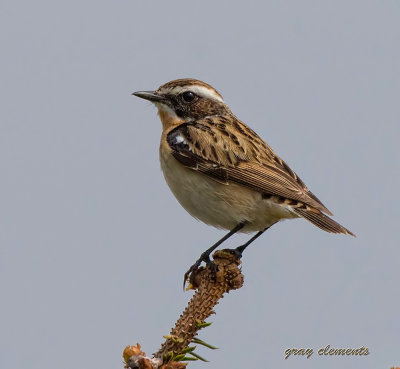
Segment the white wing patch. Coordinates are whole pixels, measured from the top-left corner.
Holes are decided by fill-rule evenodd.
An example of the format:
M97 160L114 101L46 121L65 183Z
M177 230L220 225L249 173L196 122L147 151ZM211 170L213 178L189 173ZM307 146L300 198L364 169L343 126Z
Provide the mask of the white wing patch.
M176 150L187 150L191 152L192 152L192 150L185 139L185 137L181 135L182 134L178 131L173 131L168 134L167 139L169 145Z
M174 138L174 142L175 144L179 144L182 143L187 144L187 143L184 138L180 135L176 135Z

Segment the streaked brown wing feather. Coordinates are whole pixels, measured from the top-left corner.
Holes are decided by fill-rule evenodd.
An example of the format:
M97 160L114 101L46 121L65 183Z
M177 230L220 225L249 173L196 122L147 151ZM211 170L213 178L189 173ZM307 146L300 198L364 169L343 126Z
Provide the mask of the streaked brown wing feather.
M317 211L313 211L310 209L302 209L298 208L294 210L295 212L309 221L316 226L325 231L332 233L342 233L350 235L355 237L355 234L321 212Z
M249 187L266 194L280 196L287 199L296 200L328 214L332 215L316 196L312 194L301 180L282 159L276 156L270 147L249 128L237 119L232 125L225 117L211 117L200 121L182 124L170 132L167 138L172 151L172 155L182 164L222 182L227 183L231 181Z

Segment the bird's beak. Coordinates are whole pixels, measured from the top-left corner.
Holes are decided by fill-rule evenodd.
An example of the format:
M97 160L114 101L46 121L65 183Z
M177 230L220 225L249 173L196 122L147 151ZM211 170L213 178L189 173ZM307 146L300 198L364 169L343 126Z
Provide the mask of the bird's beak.
M159 95L154 91L139 91L132 93L132 95L148 100L152 102L165 102L165 98L163 96Z

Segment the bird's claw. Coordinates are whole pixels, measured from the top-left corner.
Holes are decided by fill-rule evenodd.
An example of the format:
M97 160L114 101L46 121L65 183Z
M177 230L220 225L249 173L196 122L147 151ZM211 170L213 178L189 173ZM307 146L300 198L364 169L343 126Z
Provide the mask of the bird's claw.
M184 275L183 287L185 290L185 286L186 282L192 283L191 282L193 274L194 273L198 270L201 263L201 261L199 260L194 264L189 268L189 269Z
M210 259L209 255L205 254L203 254L189 269L184 275L183 288L185 288L186 281L193 285L193 280L196 273L199 270L201 262L205 262L206 266L210 269L212 275L212 279L215 281L218 270L218 266Z

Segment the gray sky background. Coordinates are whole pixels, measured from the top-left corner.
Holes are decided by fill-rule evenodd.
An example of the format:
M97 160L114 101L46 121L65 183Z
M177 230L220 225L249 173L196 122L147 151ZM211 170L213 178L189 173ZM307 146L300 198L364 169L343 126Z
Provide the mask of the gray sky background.
M298 174L335 215L336 219L358 235L358 239L325 233L303 220L285 222L273 227L246 252L243 265L245 287L227 296L217 308L212 325L199 336L221 348L216 351L200 350L212 363L192 363L191 368L244 368L247 363L262 368L387 368L400 365L399 280L399 185L400 3L396 1L248 1L244 2L188 1L1 1L0 6L1 73L0 108L0 368L26 368L122 368L122 349L139 341L148 354L157 350L191 295L181 291L182 275L202 251L224 234L192 219L173 198L159 170L158 147L161 125L152 105L129 95L132 91L153 89L174 78L195 77L216 86L236 115L257 131ZM316 350L329 344L336 348L369 347L369 357L319 357ZM314 348L313 357L283 357L286 348ZM235 237L227 246L237 246L245 237Z

